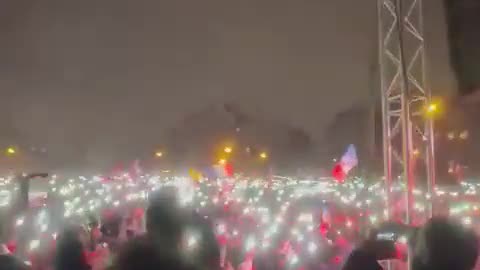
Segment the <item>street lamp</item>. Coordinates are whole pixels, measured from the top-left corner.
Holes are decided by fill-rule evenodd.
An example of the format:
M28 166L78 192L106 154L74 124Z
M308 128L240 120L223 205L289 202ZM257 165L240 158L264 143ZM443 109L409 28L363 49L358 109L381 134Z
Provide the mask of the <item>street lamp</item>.
M163 152L159 151L158 151L156 152L155 153L155 157L159 158L163 157Z
M438 108L438 104L434 103L432 103L428 105L427 110L428 113L433 113L437 112Z
M424 110L425 112L426 117L431 118L433 118L438 117L438 116L441 112L443 107L440 101L436 101L434 100L427 104L426 105Z
M6 154L10 156L13 155L15 155L17 151L16 151L15 147L8 147L6 150Z
M268 154L265 152L261 152L259 155L260 158L264 160L268 158Z
M217 162L221 165L225 165L227 161L225 160L227 159L221 159Z
M230 147L225 147L224 150L225 153L231 153L233 149Z

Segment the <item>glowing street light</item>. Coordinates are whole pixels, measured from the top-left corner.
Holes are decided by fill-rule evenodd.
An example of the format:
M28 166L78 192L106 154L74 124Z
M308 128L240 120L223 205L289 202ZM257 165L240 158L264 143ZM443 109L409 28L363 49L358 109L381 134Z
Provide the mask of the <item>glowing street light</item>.
M217 162L221 165L225 165L227 161L225 160L227 159L221 159Z
M434 103L432 103L428 105L427 110L428 113L434 113L438 111L438 104Z
M225 147L224 150L225 153L231 153L233 149L230 147Z
M6 154L9 155L15 155L17 151L16 150L14 147L8 147L6 150Z
M431 101L430 103L426 104L425 111L426 116L431 118L436 117L441 113L442 109L443 106L442 106L441 102L437 101Z
M155 153L155 157L159 158L163 157L163 152L159 151L158 151L156 152Z
M265 152L261 152L259 155L260 158L264 160L268 158L268 154Z

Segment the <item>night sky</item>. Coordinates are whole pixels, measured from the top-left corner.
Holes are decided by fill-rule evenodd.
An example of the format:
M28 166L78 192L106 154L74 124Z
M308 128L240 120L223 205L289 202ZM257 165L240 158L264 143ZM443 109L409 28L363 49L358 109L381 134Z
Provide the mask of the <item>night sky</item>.
M75 153L76 147L89 145L93 152L111 152L120 145L149 143L160 141L165 130L190 113L216 103L233 102L251 114L305 128L317 142L321 139L323 130L335 114L366 98L373 83L370 68L376 56L376 0L337 0L333 1L279 0L234 1L216 0L81 0L1 0L0 5L0 119L4 138L11 137L56 149L66 154ZM455 85L449 66L445 24L441 1L425 0L425 15L429 60L429 79L434 93L452 93Z

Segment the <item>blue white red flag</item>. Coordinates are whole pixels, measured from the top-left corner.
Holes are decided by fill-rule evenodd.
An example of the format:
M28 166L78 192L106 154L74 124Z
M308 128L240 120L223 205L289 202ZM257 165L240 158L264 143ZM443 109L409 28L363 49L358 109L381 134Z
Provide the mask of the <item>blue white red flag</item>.
M350 144L347 149L347 150L342 157L340 161L340 164L345 174L348 174L350 170L357 166L358 164L358 160L355 146L352 144Z
M332 176L339 182L343 182L348 174L352 169L358 165L358 160L355 147L353 144L350 144L347 149L347 150L341 158L339 162L335 165L332 171Z

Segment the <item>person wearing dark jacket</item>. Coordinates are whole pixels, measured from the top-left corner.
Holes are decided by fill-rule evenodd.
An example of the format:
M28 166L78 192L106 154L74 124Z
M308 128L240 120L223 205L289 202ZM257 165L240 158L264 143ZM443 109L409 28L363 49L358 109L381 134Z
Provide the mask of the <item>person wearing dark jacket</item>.
M185 263L178 254L168 253L159 253L151 238L142 236L131 240L121 250L113 266L113 269L118 270L149 270L166 269L189 270L193 270L197 268Z
M409 245L411 250L411 270L471 270L474 268L478 254L478 242L477 237L473 231L449 219L437 217L430 220L421 228L417 230ZM378 270L382 269L377 260L381 259L381 249L375 248L375 244L366 240L364 244L353 251L343 266L343 270Z
M60 235L57 241L56 251L55 258L55 270L90 270L91 268L87 261L85 249L80 238L80 228L68 228Z

